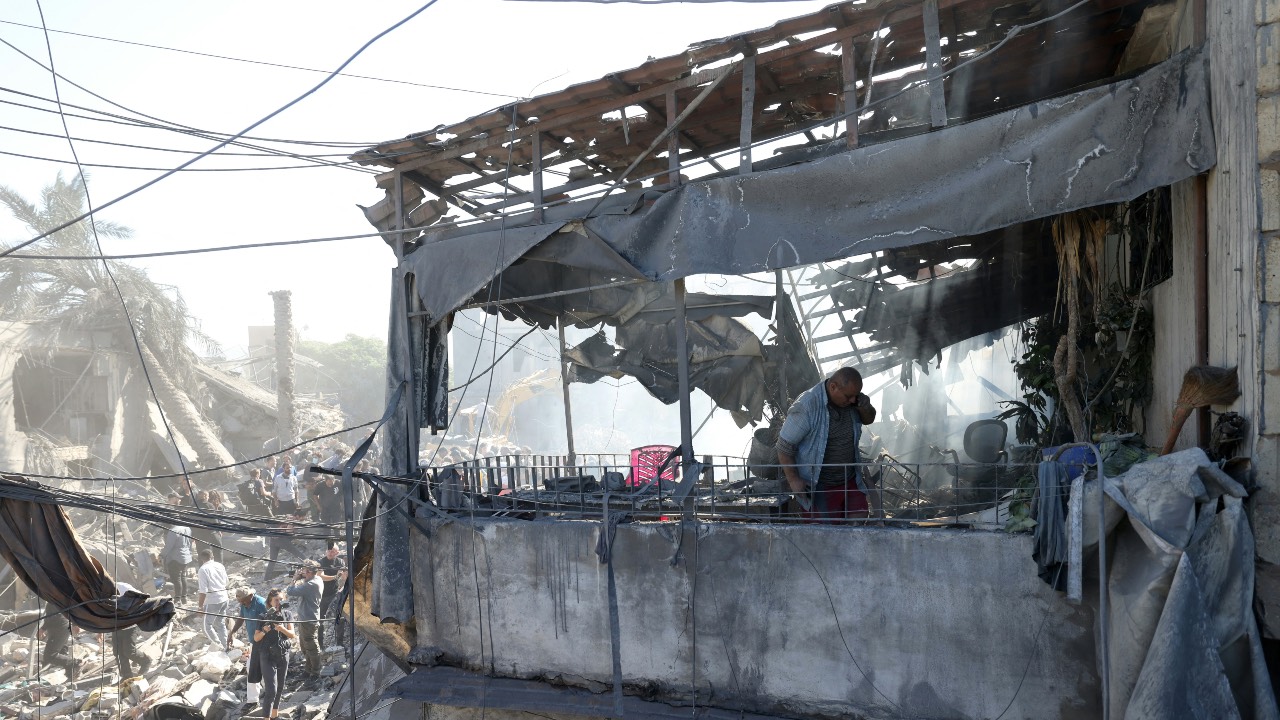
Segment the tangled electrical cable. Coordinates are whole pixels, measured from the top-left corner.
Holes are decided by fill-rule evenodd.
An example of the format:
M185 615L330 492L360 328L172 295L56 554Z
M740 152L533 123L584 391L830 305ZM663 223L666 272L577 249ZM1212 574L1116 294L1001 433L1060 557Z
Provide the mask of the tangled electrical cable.
M299 539L326 540L333 538L333 533L325 529L337 526L307 522L287 522L277 518L246 515L204 508L197 508L145 501L113 499L108 495L84 493L30 483L6 477L0 480L0 498L43 504L55 504L63 507L78 508L101 513L113 513L133 519L166 527L183 526L262 537L290 537Z
M70 31L47 28L48 32L103 41L215 59L285 69L317 73L325 73L329 71L312 68L229 56L139 42ZM425 88L505 98L519 98L513 95L473 89L430 84L411 81L346 73L339 73L343 77L406 85ZM25 28L42 29L38 26L1 19L0 23Z
M358 429L377 424L376 420L344 428L310 438L263 455L229 464L191 470L186 473L175 473L141 476L89 477L27 473L9 470L0 470L0 474L4 474L38 479L84 481L91 482L109 482L126 481L143 482L164 479L173 479L188 476L216 472L254 464L290 451Z
M0 251L0 257L4 257L24 247L44 239L93 215L155 185L248 134L253 130L297 104L326 85L377 41L414 18L435 4L439 0L430 0L364 43L334 70L326 75L320 82L270 113L255 121L242 130L162 174L98 206L96 210L83 213L20 243Z

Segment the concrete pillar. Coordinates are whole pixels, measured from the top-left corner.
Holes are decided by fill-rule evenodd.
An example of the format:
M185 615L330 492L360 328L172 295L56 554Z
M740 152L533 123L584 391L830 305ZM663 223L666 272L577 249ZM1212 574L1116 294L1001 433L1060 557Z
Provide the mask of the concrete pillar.
M271 291L275 309L275 334L277 409L277 448L283 448L294 443L296 428L294 406L294 335L291 306L291 292L287 290Z

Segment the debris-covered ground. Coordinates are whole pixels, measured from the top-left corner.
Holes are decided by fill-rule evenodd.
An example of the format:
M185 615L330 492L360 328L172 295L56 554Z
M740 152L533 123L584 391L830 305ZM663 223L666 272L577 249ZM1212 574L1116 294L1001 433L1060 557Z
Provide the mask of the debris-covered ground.
M72 674L47 651L49 622L66 622L56 617L0 634L0 718L49 718L161 720L228 720L249 715L258 707L246 704L247 637L243 628L235 634L230 652L204 636L204 617L195 605L196 571L194 565L187 572L192 597L179 606L171 624L155 633L138 633L138 648L150 664L140 676L120 678L111 636L73 630L68 650L80 668ZM155 566L150 555L163 545L162 529L119 519L115 523L87 515L76 519L83 544L117 581L128 582L140 591L167 595L173 590L161 568ZM332 622L324 628L323 667L318 682L303 679L301 651L292 653L279 716L323 720L347 669L345 648L335 646ZM288 556L272 567L269 581L262 581L267 546L261 538L222 536L223 560L228 572L231 615L239 613L233 589L248 585L264 596L271 587L286 587L298 560ZM20 582L0 594L6 609L13 608L5 628L29 621L43 605L39 599L23 591ZM297 540L308 557L318 558L324 551L324 542Z

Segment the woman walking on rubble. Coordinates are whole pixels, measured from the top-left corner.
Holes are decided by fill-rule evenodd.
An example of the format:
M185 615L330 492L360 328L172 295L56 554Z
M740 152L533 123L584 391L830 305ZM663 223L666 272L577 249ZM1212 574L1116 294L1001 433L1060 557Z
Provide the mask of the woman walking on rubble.
M288 649L290 641L297 635L282 608L282 590L274 588L266 595L267 609L261 618L261 623L253 635L255 647L260 656L263 685L263 693L260 708L246 717L278 717L280 701L283 694L288 664Z

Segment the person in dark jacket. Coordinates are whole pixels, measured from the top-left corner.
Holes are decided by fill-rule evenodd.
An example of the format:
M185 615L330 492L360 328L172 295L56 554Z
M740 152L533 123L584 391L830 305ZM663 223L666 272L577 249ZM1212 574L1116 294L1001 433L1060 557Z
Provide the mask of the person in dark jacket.
M112 648L117 660L120 678L128 678L145 675L151 667L151 659L140 651L138 644L138 636L139 630L136 625L116 630L112 634ZM116 582L117 595L123 595L136 589L130 584L123 582ZM134 669L136 664L137 670L136 675Z
M75 680L83 663L75 658L70 651L71 626L65 614L59 612L59 608L51 603L46 603L44 607L44 618L41 622L40 632L44 637L43 655L40 659L41 665L51 665L63 668L69 681Z
M334 604L339 594L339 590L347 578L346 562L338 545L331 541L324 555L318 561L320 566L319 577L324 582L319 611L320 618L324 621L335 616L333 641L337 644L341 644L344 637L344 620L341 603ZM318 629L318 641L321 647L325 647L325 626L328 622L321 622Z
M191 527L180 525L174 525L166 532L164 545L159 558L164 563L165 571L174 586L174 603L180 605L186 602L188 592L186 571L193 559L191 535Z
M279 574L286 569L285 564L278 561L282 554L287 554L292 556L300 562L307 560L307 554L305 548L299 544L295 538L289 535L273 536L267 539L269 554L268 561L264 568L263 575L263 582L266 583L270 581L274 574ZM291 533L294 529L294 524L287 522L279 522L277 528ZM298 522L305 521L305 515L294 515L293 519Z
M266 600L267 608L253 637L256 651L260 658L263 686L263 693L259 711L248 716L277 718L288 667L288 643L296 636L293 627L282 608L282 592L277 588L269 591Z

